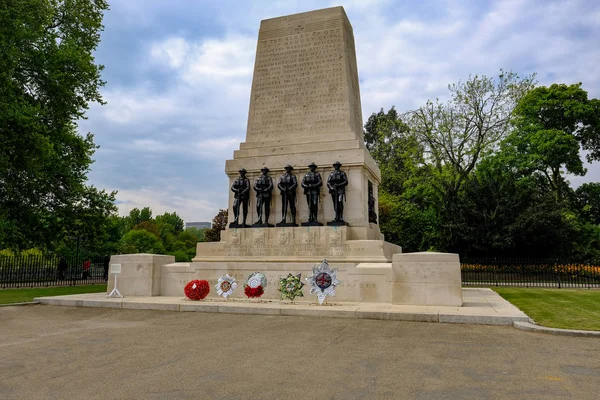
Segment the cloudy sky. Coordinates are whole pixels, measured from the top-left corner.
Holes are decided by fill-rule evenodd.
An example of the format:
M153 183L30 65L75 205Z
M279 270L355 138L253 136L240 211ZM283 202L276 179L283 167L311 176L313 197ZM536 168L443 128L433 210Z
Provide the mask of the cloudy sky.
M600 97L600 3L596 0L497 0L347 0L327 1L305 0L113 0L104 20L105 29L97 54L97 61L105 66L103 95L108 105L91 107L88 119L80 123L81 132L92 131L99 146L89 180L98 187L119 191L117 197L121 214L132 208L150 206L155 214L175 211L186 221L210 221L219 209L226 207L229 190L223 166L244 139L259 20L338 5L343 5L354 28L364 121L373 112L393 106L402 112L419 107L428 99L447 97L447 85L475 74L495 75L501 67L524 76L535 72L540 85L581 82L591 97ZM584 181L600 181L600 164L593 164L585 178L570 178L575 185Z

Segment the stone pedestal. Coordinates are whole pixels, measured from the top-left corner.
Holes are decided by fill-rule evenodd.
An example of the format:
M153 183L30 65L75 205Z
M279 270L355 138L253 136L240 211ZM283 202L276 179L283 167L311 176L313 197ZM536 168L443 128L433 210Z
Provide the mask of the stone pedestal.
M391 294L392 292L392 304L421 305L458 306L462 306L462 295L460 263L458 254L427 252L414 253L394 254L392 266L393 272Z
M118 276L118 281L117 286L120 292L125 296L157 296L161 295L161 267L166 264L175 263L175 256L147 254L130 254L128 255L114 255L111 257L110 264L121 264L121 272ZM107 288L107 293L110 293L114 287L114 275L110 273Z

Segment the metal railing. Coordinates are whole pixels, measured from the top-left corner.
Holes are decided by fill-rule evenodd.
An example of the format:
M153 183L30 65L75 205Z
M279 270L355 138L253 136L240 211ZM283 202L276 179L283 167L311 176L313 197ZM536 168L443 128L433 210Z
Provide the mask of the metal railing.
M91 257L64 257L53 255L42 255L38 256L0 256L0 288L42 287L57 286L67 286L105 283L107 276L107 269L109 260L109 256Z
M600 265L595 265L557 260L522 259L484 258L466 258L461 258L461 274L463 286L512 286L558 288L600 288Z

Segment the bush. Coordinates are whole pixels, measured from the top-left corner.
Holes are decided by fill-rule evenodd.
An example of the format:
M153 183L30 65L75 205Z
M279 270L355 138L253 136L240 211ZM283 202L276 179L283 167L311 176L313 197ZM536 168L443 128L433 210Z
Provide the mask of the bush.
M169 255L175 256L175 261L178 262L190 262L191 260L191 258L185 251L179 250L169 253Z
M14 251L13 251L10 249L4 249L0 250L0 257L14 257L15 255Z
M153 234L143 229L139 229L130 231L123 236L120 242L120 248L122 253L129 254L141 253L164 254L164 248L160 240Z
M21 251L20 255L23 257L33 256L35 257L39 257L43 256L43 252L41 250L34 248L30 248L32 249L29 249Z

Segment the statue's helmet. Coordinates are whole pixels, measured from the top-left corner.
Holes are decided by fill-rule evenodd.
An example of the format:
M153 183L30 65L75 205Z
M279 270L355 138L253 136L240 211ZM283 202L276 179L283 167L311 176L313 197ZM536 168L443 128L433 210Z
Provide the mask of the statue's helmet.
M264 166L261 168L261 171L264 171L269 172L270 171L268 167Z
M294 169L293 166L292 166L288 164L287 166L286 164L285 168L284 166L285 170L289 170L290 171Z
M333 164L334 168L336 166L342 166L341 162L337 161L336 160Z
M245 174L247 173L246 169L242 168L237 172Z
M317 165L313 162L312 162L307 166L310 168L312 167L317 168Z

